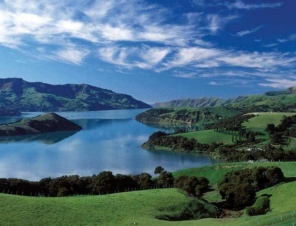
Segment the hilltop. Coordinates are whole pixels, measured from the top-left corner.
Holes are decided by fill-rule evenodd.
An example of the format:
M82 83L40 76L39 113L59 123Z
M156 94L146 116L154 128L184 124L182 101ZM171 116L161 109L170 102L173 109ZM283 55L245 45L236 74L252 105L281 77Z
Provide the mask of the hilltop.
M0 125L0 136L13 136L20 135L39 134L51 132L62 131L73 131L82 130L81 126L78 125L54 113L48 113L32 118L26 118L14 123Z
M14 109L20 111L40 111L45 112L68 111L87 111L104 110L127 109L151 108L151 106L145 103L135 99L129 95L116 93L110 90L104 89L86 84L77 85L77 84L54 85L38 82L28 82L19 78L7 78L5 79L0 79L0 107L6 109Z
M296 87L291 87L287 89L280 91L270 91L263 94L244 96L240 96L233 98L226 99L210 97L206 97L193 99L187 99L171 100L173 101L155 103L155 107L190 107L194 108L207 107L214 107L223 106L245 112L246 110L251 111L277 111L284 112L282 111L291 112L296 112Z

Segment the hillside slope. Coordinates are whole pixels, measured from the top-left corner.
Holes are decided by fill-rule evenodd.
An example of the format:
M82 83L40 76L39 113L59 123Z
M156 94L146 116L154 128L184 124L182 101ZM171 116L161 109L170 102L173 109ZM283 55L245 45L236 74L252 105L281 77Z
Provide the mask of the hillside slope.
M48 113L32 118L25 118L18 122L9 124L4 124L0 125L0 136L10 136L21 135L38 134L51 132L62 131L75 131L80 130L83 128L82 127L58 115L54 113Z
M193 107L197 108L202 107L211 107L224 106L241 111L258 111L277 111L296 112L296 87L290 87L289 89L281 91L272 91L257 95L243 96L227 99L208 97L192 99L187 99L173 100L168 102L156 103L154 107Z
M80 85L74 84L58 85L54 85L38 82L31 83L19 78L8 78L6 79L0 79L0 105L2 108L15 109L19 111L41 111L45 112L56 111L86 111L101 110L124 109L129 109L148 108L152 107L147 104L137 100L130 96L125 94L119 94L112 91L85 84Z
M223 118L233 116L238 114L241 112L223 107L211 107L213 108L207 107L209 108L196 108L198 109L192 108L158 108L150 109L144 112L137 115L136 120L143 123L162 124L177 124L196 125L203 126L210 123L215 122Z

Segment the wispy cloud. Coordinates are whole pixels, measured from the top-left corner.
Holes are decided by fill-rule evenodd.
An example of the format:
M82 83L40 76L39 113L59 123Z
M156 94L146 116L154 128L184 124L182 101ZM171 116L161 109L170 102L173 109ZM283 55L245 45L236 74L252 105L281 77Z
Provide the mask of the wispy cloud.
M244 36L255 32L262 28L264 26L259 26L255 28L250 30L246 30L238 32L237 31L237 35L240 37L243 37Z
M236 19L239 17L235 15L220 16L222 15L216 14L209 14L208 16L207 14L208 25L208 29L214 34L215 34L220 30L222 30L225 25L231 21Z
M237 0L236 2L232 3L230 3L226 4L227 7L231 9L235 8L238 9L250 10L252 9L269 8L274 8L282 6L283 3L282 2L272 3L264 3L250 4L246 4L241 0Z
M54 57L53 55L53 59L54 59L67 62L74 64L79 65L83 62L84 58L88 55L90 51L86 49L81 49L73 47L70 47L66 48L59 50L56 51Z
M294 79L287 79L281 78L279 79L266 79L267 83L259 83L260 86L270 87L277 88L288 88L294 86L296 86L296 80Z
M296 60L295 54L286 55L280 52L258 52L238 51L225 47L223 48L209 41L213 37L219 35L228 23L239 19L241 15L230 14L223 12L214 14L203 12L188 13L183 15L185 23L181 23L171 20L172 14L169 10L159 5L149 4L145 1L113 0L106 1L100 0L72 1L68 0L64 1L57 0L32 2L28 0L20 0L10 1L6 0L0 3L0 45L6 46L10 48L17 48L23 51L29 51L31 55L35 53L44 59L49 59L77 65L81 65L88 56L95 56L103 61L121 68L131 69L138 68L158 72L179 69L183 67L193 71L199 68L205 70L211 68L218 71L222 68L228 67L245 68L253 70L276 70L283 67L290 67L295 66ZM266 3L248 4L238 0L226 6L230 9L252 9L281 7L282 3ZM258 31L262 26L238 32L237 35L241 37ZM193 73L178 73L173 76L186 77L194 77ZM284 40L296 40L296 35L292 34ZM208 4L208 2L195 0L195 4L202 5ZM210 5L222 5L216 1Z

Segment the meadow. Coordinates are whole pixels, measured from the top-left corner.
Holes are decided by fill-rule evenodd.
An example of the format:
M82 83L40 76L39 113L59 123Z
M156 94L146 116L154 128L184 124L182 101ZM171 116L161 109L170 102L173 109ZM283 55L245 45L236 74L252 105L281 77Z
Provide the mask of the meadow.
M215 183L221 178L223 174L229 171L248 167L277 165L282 169L285 176L290 178L290 180L276 186L261 191L257 194L271 194L271 211L265 215L254 217L243 215L237 218L208 219L185 221L163 221L155 218L162 214L175 214L181 211L192 198L186 196L180 191L174 188L146 190L127 192L107 195L95 196L75 196L58 198L40 197L28 197L4 194L0 194L0 200L1 204L0 211L0 225L101 225L105 226L122 225L142 225L146 226L157 225L166 225L170 226L179 225L189 226L230 225L239 225L243 226L252 225L270 225L268 222L272 221L273 225L282 225L285 223L292 225L296 221L294 212L296 196L296 180L294 182L296 162L276 162L272 163L226 163L205 167L188 169L174 172L174 176L183 175L188 175L203 176L209 179L211 185L215 186Z

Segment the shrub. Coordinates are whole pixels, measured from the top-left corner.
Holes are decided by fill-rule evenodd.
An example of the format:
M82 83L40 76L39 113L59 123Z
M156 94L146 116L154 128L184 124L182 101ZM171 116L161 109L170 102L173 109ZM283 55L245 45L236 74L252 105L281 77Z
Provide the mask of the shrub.
M268 196L264 195L259 197L258 197L256 201L253 206L249 207L246 208L246 214L250 216L261 215L259 214L264 214L269 211L270 207L270 200Z

